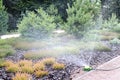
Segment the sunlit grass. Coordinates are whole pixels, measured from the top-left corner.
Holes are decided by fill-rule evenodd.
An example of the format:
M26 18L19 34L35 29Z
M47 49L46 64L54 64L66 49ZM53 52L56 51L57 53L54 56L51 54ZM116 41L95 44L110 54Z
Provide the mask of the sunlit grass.
M30 78L30 75L29 77L25 74L28 74L35 75L35 76L40 78L48 75L49 73L49 68L56 70L61 70L65 68L65 64L59 63L55 60L56 59L51 57L49 58L45 58L41 60L36 62L32 62L31 60L25 60L21 61L23 60L16 62L6 60L2 66L0 67L3 67L4 66L7 72L9 72L16 73L16 74L13 78L13 80L22 80ZM25 76L21 75L23 74L27 76Z
M45 66L41 61L37 61L39 62L36 62L33 66L34 71L43 70L45 70Z
M56 63L55 58L46 58L41 61L46 65L51 65L55 63L55 61Z
M52 67L53 69L60 70L65 68L65 65L61 63L54 63Z
M26 73L32 74L34 72L33 67L29 65L26 65L21 67L21 72Z
M32 80L29 74L23 73L16 73L14 77L13 76L12 80Z
M33 64L31 60L22 60L18 62L19 66L32 66L32 64Z
M11 65L7 67L6 68L7 71L10 72L18 72L19 70L19 66L16 64L12 64L14 65Z
M5 60L7 61L4 61L3 65L6 67L8 67L12 65L14 65L13 61L9 60Z
M43 77L48 75L48 71L42 71L40 70L35 72L36 77Z

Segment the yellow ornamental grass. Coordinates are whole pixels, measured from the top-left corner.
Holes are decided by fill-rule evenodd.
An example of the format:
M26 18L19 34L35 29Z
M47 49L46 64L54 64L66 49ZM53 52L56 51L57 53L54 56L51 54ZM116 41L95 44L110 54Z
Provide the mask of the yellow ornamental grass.
M29 75L25 73L16 73L16 75L11 79L14 80L32 80L30 76L31 75Z
M23 60L19 61L19 66L24 66L29 65L27 66L32 66L32 64L33 64L31 60Z
M19 70L19 66L16 64L12 64L14 65L11 65L7 67L6 68L7 71L10 72L18 72Z
M10 65L14 65L13 61L7 61L9 60L5 61L3 64L5 67L9 67Z
M21 72L26 73L32 74L34 71L33 67L31 66L29 66L25 65L27 66L22 66L21 68Z
M60 70L65 68L65 65L61 63L54 63L52 67L54 68L52 69Z
M48 75L48 71L42 71L40 70L35 72L36 77L43 77Z
M55 63L55 58L46 58L41 61L46 65L51 65Z
M39 61L40 62L35 63L33 66L34 71L41 70L45 70L45 65Z

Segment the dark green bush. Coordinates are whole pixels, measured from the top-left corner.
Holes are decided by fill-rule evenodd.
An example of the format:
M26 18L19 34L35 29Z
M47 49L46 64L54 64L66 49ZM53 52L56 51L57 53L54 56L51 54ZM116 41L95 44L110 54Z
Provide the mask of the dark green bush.
M0 0L0 34L2 34L6 32L7 32L8 26L8 15L6 11L5 10L4 6L2 4L2 0Z
M26 37L35 38L42 38L50 35L50 34L54 29L56 26L56 24L54 22L54 18L46 13L42 8L41 8L37 10L37 14L33 12L27 12L25 16L24 14L22 21L20 21L20 23L18 25L19 31L21 32L22 36Z
M71 7L68 3L67 15L68 13L67 24L66 22L64 29L65 27L65 30L74 35L78 37L82 37L85 32L90 29L93 24L93 18L98 14L99 10L99 4L94 2L92 2L89 0L75 0L75 1Z

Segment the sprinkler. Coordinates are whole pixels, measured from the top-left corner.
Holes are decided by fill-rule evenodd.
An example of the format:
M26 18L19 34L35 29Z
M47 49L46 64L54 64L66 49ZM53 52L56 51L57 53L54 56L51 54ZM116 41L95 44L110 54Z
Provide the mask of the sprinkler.
M83 70L86 71L91 71L93 68L89 66L84 66Z

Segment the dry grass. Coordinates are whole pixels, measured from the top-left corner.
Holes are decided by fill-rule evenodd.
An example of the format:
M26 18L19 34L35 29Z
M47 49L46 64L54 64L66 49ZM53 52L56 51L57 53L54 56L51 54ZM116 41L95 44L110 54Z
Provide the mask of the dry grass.
M26 73L32 74L34 71L33 67L31 66L26 65L21 67L21 72Z
M61 63L54 63L52 67L54 68L52 69L60 70L65 68L65 65Z
M16 64L12 64L14 65L11 65L7 67L6 68L7 71L10 72L18 72L19 70L19 66Z
M31 66L33 65L31 64L33 64L31 60L22 60L18 62L19 66L28 66L26 65Z
M14 80L32 80L30 76L31 75L29 75L25 73L16 73L16 75L11 79Z
M55 58L46 58L41 61L46 65L51 65L55 63Z
M14 65L13 61L8 60L10 61L7 60L2 64L6 67L10 67L8 66Z
M43 70L45 70L45 65L39 61L33 65L33 67L34 71Z
M16 80L31 80L29 75L28 74L34 75L33 74L37 77L41 77L40 78L48 75L50 73L48 71L44 71L48 69L45 65L50 65L51 65L53 69L58 70L64 69L65 67L65 65L61 63L57 63L55 60L55 58L49 57L51 58L46 58L42 60L35 63L32 63L32 61L26 60L22 60L17 63L15 63L12 61L5 61L4 65L6 69L7 72L12 72L17 74L11 79ZM48 67L52 68L50 66ZM21 73L18 73L19 72Z
M42 71L40 70L35 72L36 77L43 77L48 75L48 71Z

